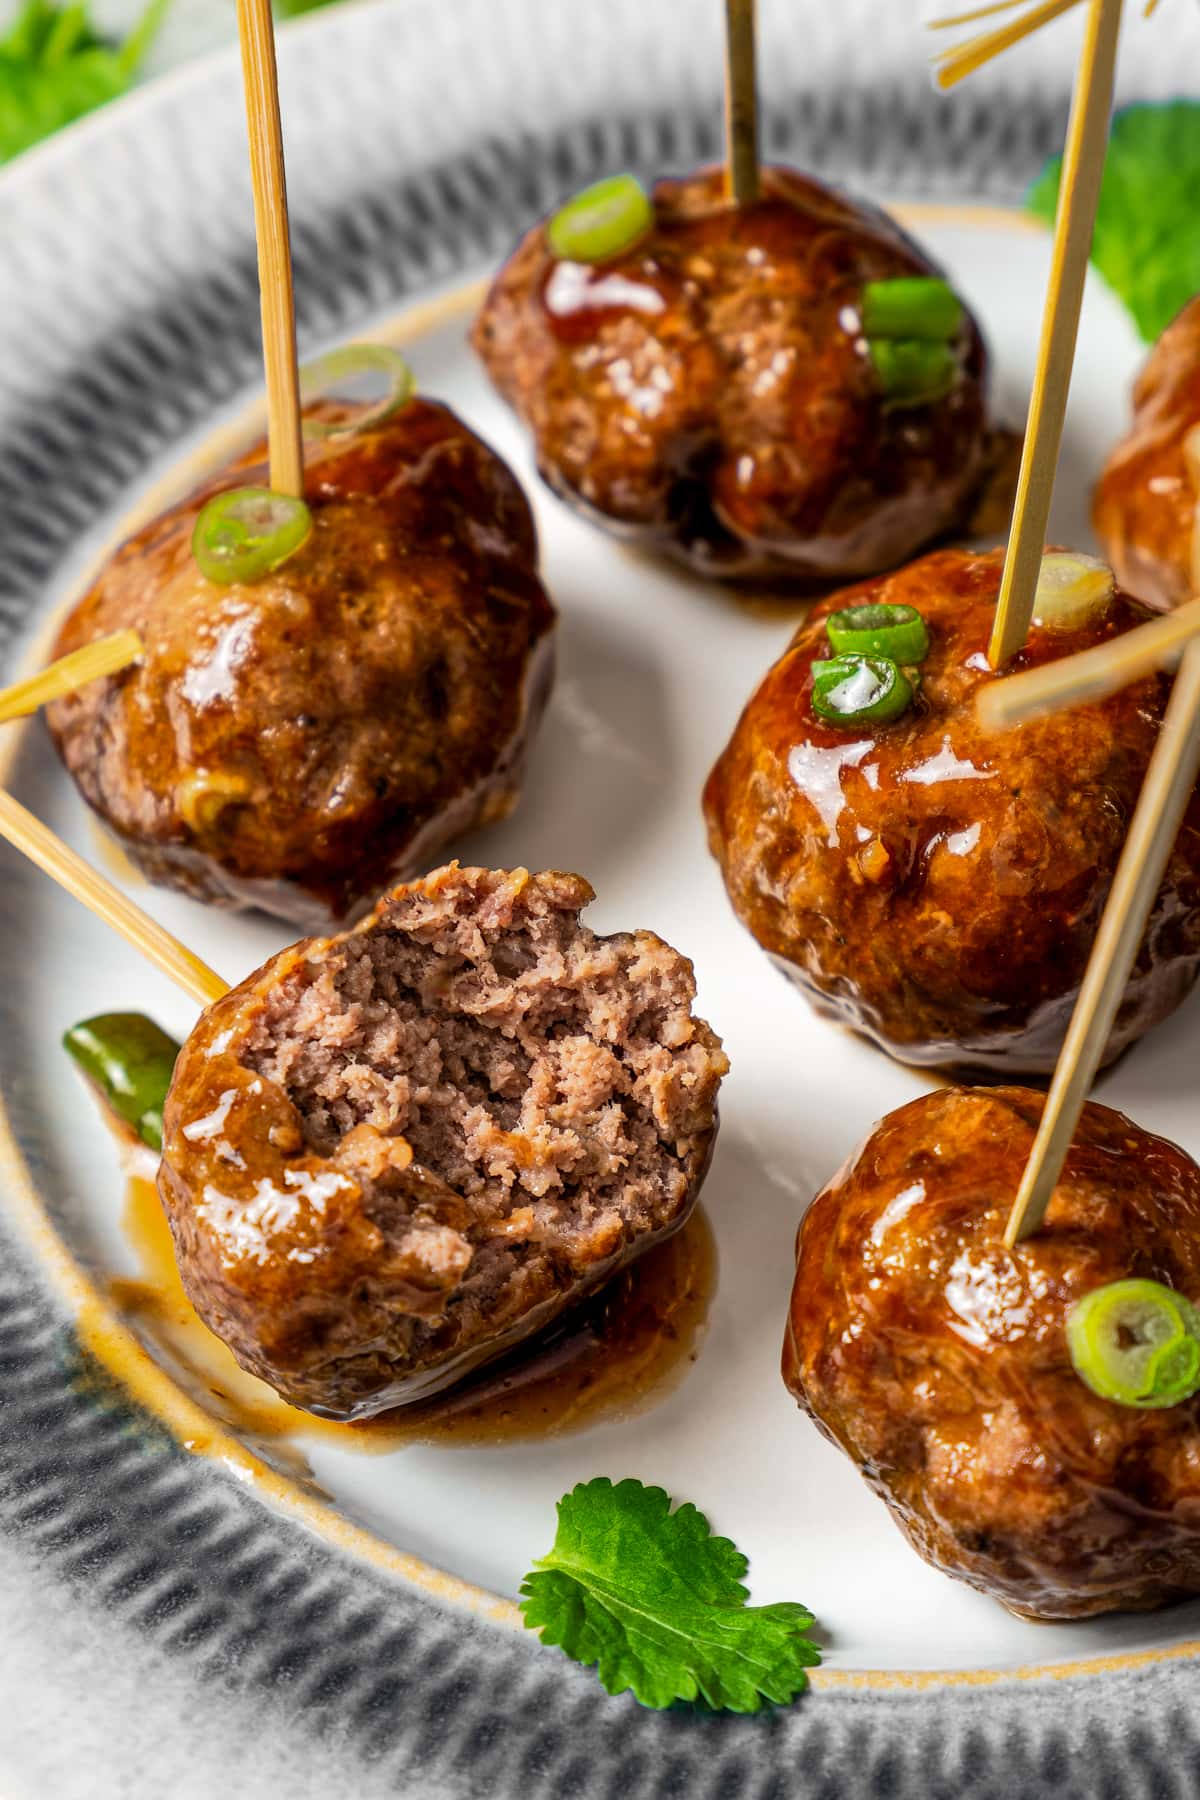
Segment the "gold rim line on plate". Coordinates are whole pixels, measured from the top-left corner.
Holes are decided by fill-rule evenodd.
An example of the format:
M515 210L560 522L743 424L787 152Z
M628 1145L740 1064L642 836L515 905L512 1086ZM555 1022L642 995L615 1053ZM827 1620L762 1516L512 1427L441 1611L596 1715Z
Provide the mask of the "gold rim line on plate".
M403 1581L439 1601L511 1630L525 1630L517 1603L436 1567L348 1518L340 1509L315 1497L297 1479L272 1468L192 1398L159 1363L80 1265L56 1226L21 1153L4 1102L0 1096L0 1189L24 1238L73 1315L79 1341L141 1408L164 1426L183 1450L212 1462L255 1491L267 1506L323 1538L336 1550ZM1036 1664L939 1670L817 1668L809 1676L815 1689L908 1691L1062 1679L1136 1669L1200 1656L1200 1638L1164 1647ZM265 401L250 402L167 475L145 490L80 574L22 660L22 672L40 667L62 617L118 546L156 514L184 496L239 451L265 427ZM475 311L491 279L486 277L410 307L371 330L371 340L402 347ZM949 224L972 228L1043 231L1028 215L1002 207L917 203L888 209L905 225ZM31 720L10 723L0 734L0 783L5 785Z

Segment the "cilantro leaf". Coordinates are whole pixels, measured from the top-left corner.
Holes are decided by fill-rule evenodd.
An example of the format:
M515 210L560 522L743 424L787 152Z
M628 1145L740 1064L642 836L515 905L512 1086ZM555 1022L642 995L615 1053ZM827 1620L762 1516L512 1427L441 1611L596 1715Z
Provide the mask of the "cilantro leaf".
M688 1502L673 1511L666 1491L629 1478L616 1484L604 1476L577 1486L558 1503L558 1531L550 1554L539 1560L520 1588L525 1624L582 1664L595 1664L601 1684L614 1696L630 1688L642 1704L656 1709L701 1697L711 1708L753 1713L765 1700L785 1704L807 1685L805 1670L821 1661L815 1645L803 1634L814 1619L800 1604L788 1602L750 1608L742 1581L748 1561L728 1539L713 1536L703 1515Z
M119 47L107 46L94 32L84 0L62 6L43 0L27 0L10 31L0 42L0 163L10 159L50 134L126 91L134 77L164 16L169 0L151 0L130 37Z
M1092 250L1093 264L1130 311L1143 339L1151 342L1200 289L1200 221L1195 200L1200 188L1200 102L1191 100L1132 104L1113 117ZM1053 223L1061 178L1061 158L1053 158L1030 191L1026 206L1036 215Z

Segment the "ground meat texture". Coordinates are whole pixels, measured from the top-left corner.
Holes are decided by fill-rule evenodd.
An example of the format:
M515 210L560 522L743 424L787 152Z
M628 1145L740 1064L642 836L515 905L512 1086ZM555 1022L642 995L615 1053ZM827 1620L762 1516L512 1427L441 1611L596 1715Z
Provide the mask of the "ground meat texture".
M852 1027L904 1062L938 1067L1046 1073L1054 1068L1169 695L1169 677L1154 676L1095 704L990 735L976 723L975 697L996 676L985 662L1003 557L942 550L886 578L843 591L815 609L749 702L704 791L710 841L738 917L822 1014ZM890 724L840 729L817 718L811 706L813 663L831 653L824 620L836 608L875 601L912 604L923 614L932 640L914 706ZM1193 796L1107 1049L1108 1061L1181 1003L1200 971L1200 796ZM1007 666L1014 672L1071 654L1145 622L1147 610L1118 590L1107 613L1076 631L1032 630L1025 649Z
M306 494L315 522L309 542L274 573L251 585L216 585L202 577L189 548L199 504L217 489L268 482L261 443L206 489L143 529L121 549L66 621L57 647L59 654L123 626L141 631L147 651L141 663L53 704L47 714L60 754L85 797L149 879L222 905L257 905L311 928L353 916L392 879L427 868L435 850L471 827L505 815L516 801L526 740L542 709L550 680L553 610L537 576L536 530L517 481L498 457L442 405L416 399L376 431L307 445Z
M1129 434L1110 455L1095 493L1093 512L1095 529L1121 582L1151 605L1170 608L1192 598L1195 588L1192 572L1192 540L1199 496L1184 455L1184 440L1200 423L1200 297L1191 300L1159 339L1134 386L1134 419Z
M355 1419L436 1392L550 1322L591 1289L686 1222L704 1178L715 1138L717 1088L728 1063L712 1030L693 1014L692 965L649 931L598 937L577 920L593 891L578 875L459 869L456 864L388 894L355 930L284 951L206 1012L181 1053L166 1106L160 1185L186 1289L200 1315L245 1366L294 1404L333 1419Z
M1154 1607L1200 1591L1200 1399L1161 1410L1137 1410L1099 1398L1075 1375L1065 1337L1065 1316L1077 1299L1114 1280L1141 1276L1200 1297L1200 1167L1183 1151L1101 1104L1087 1105L1042 1229L1010 1252L1002 1233L1044 1103L1043 1095L1019 1088L935 1091L888 1115L812 1205L801 1227L783 1363L784 1382L825 1435L850 1456L923 1558L1029 1618L1051 1620Z
M474 328L474 343L499 391L532 430L540 471L556 493L611 529L683 559L705 573L733 577L786 575L805 583L847 579L894 565L961 521L984 470L986 354L977 327L968 318L959 335L960 377L946 398L921 407L888 408L861 334L859 308L865 282L938 271L892 221L791 170L766 168L760 202L734 208L726 202L720 170L656 184L654 228L636 246L593 269L554 259L543 224L530 232L499 274Z

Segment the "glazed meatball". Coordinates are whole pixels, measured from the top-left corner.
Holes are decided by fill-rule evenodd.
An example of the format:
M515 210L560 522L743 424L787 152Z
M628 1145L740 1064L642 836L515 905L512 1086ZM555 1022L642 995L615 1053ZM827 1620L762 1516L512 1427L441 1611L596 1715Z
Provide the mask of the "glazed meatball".
M975 697L996 676L985 661L1004 556L942 550L885 579L845 590L814 610L749 702L704 791L710 841L737 916L823 1015L853 1027L903 1062L949 1068L1049 1072L1057 1057L1165 708L1170 680L1156 675L1087 707L990 735L975 720ZM889 724L840 727L815 715L812 703L814 666L831 653L824 621L837 608L877 601L910 604L922 613L931 639L913 706ZM1109 1060L1179 1005L1200 971L1200 797L1193 796L1106 1052ZM1102 643L1146 620L1147 610L1118 589L1106 609L1075 630L1032 629L1025 648L1007 667L1017 671Z
M1044 1104L1042 1095L1018 1088L938 1090L888 1115L812 1205L801 1226L783 1365L785 1383L822 1432L853 1459L921 1557L1032 1619L1070 1619L1118 1609L1145 1609L1200 1591L1200 1398L1159 1410L1140 1410L1100 1398L1075 1374L1065 1336L1065 1317L1077 1299L1127 1276L1152 1278L1188 1296L1200 1296L1200 1168L1183 1151L1103 1105L1087 1104L1043 1228L1010 1252L1002 1243L1004 1227Z
M143 529L120 550L67 620L56 648L61 654L122 626L141 632L146 654L136 665L55 703L47 715L60 755L88 801L150 880L226 906L256 905L310 927L351 917L399 875L417 872L455 835L508 813L517 797L525 743L549 688L554 612L538 579L536 534L528 505L509 469L444 406L416 399L377 430L309 447L305 484L314 526L308 542L275 572L252 584L217 585L202 576L189 547L200 504L220 488L267 483L264 445L257 446L209 487Z
M548 1324L578 1299L687 1220L714 1147L717 1087L727 1065L716 1036L693 1012L692 965L649 931L597 937L577 919L593 892L578 875L450 868L388 894L356 929L281 952L205 1013L180 1054L167 1102L159 1186L187 1291L201 1317L245 1366L294 1404L332 1419L355 1419L436 1392Z
M956 338L959 372L945 397L914 407L887 402L864 339L859 311L864 283L937 271L892 221L791 170L764 169L760 202L738 208L726 203L719 170L656 184L652 230L631 249L598 267L556 260L543 223L532 230L503 268L476 323L473 340L497 388L532 430L540 471L557 494L614 530L719 576L789 576L804 583L846 579L896 564L960 522L983 472L985 351L976 325L965 317Z
M1111 455L1096 490L1093 512L1095 528L1121 583L1146 602L1165 609L1180 604L1194 595L1192 548L1198 501L1196 482L1185 454L1184 441L1200 423L1200 296L1189 303L1158 340L1134 387L1134 416L1130 433Z

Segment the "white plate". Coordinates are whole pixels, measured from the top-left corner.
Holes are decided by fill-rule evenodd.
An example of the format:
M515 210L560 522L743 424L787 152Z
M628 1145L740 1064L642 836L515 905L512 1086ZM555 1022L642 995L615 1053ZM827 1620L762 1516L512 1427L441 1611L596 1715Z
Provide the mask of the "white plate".
M474 1448L408 1446L383 1456L340 1450L327 1433L294 1439L320 1485L347 1514L399 1548L500 1595L514 1596L524 1571L552 1540L554 1501L578 1479L637 1475L695 1503L751 1556L754 1599L801 1598L821 1620L832 1668L994 1668L1175 1644L1200 1634L1200 1605L1067 1627L1031 1626L924 1566L845 1459L824 1442L783 1390L778 1371L796 1226L805 1204L879 1115L921 1092L921 1079L814 1016L735 921L703 837L700 787L750 691L791 633L797 609L749 609L727 592L628 553L567 513L537 482L521 430L493 395L466 345L462 311L423 331L411 351L423 389L453 404L516 468L536 503L547 583L561 610L560 678L515 817L456 846L462 861L579 869L598 890L590 921L599 930L652 926L696 961L700 1009L722 1034L732 1060L716 1157L703 1199L719 1245L719 1281L698 1360L682 1383L646 1414L549 1441ZM41 1099L50 1193L71 1196L56 1222L68 1243L102 1281L138 1270L120 1223L124 1188L109 1135L66 1070L58 1036L75 1018L116 1007L141 1007L182 1036L194 1017L189 1003L69 899L6 859L23 942L11 971L26 1079ZM982 318L995 355L997 416L1019 424L1031 377L1049 252L1046 238L1014 217L928 212L917 229ZM1096 280L1087 296L1051 535L1070 546L1091 547L1087 496L1105 454L1126 425L1127 391L1142 354L1124 312ZM1200 1153L1193 1091L1197 1018L1190 1005L1159 1029L1103 1082L1103 1099ZM285 929L263 918L234 918L135 883L130 892L224 975L236 980L289 939ZM99 855L95 830L39 730L20 752L17 793L88 857Z

